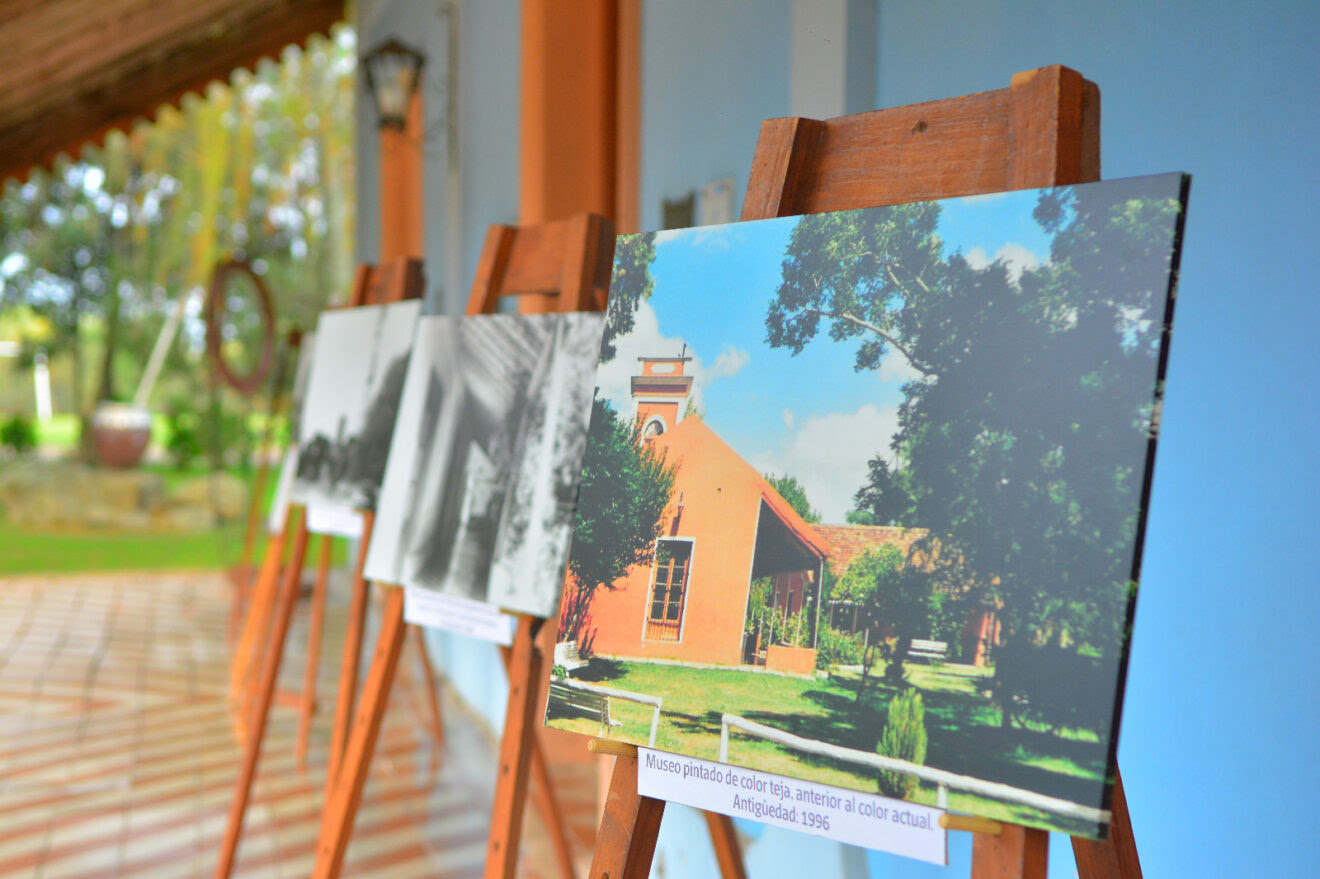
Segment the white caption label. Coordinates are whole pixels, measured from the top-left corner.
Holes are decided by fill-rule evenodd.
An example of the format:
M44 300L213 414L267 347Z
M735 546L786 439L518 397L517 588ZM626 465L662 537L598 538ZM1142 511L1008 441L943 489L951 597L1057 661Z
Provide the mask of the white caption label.
M404 618L408 623L446 630L459 634L508 646L512 644L517 618L484 603L438 593L430 590L407 587L405 591Z
M757 821L941 865L947 865L947 832L938 825L940 809L704 760L641 748L639 752L638 789L640 794L705 810Z
M364 520L361 512L350 508L331 505L310 505L307 509L308 532L357 539L362 537Z

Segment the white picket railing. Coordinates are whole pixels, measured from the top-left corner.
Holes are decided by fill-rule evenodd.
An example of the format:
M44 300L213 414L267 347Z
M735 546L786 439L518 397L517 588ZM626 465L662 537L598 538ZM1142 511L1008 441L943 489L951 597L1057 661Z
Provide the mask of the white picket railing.
M906 773L937 786L937 804L939 808L947 808L947 792L950 788L1040 810L1055 815L1104 824L1110 821L1111 812L999 783L984 780L898 759L808 739L727 713L722 715L719 761L728 764L729 737L731 728L736 728L752 736L774 742L795 750L866 766L875 769Z
M648 742L648 747L654 748L662 704L662 698L648 695L615 689L587 683L569 678L557 678L554 682L582 691L652 706L652 718Z

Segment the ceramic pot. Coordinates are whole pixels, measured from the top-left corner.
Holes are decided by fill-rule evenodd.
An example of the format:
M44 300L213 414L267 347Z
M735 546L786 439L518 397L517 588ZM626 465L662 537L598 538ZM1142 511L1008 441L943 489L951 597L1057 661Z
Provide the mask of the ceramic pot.
M140 462L150 441L151 431L151 415L147 409L130 404L109 402L101 402L92 415L93 443L98 460L106 467L125 469L136 467Z

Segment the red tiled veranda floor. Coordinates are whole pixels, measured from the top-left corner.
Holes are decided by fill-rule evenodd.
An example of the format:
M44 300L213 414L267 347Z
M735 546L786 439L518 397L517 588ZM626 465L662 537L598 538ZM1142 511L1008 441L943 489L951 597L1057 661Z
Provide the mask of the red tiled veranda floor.
M175 573L0 578L0 876L52 879L128 876L144 879L211 876L240 757L227 695L230 648L225 641L230 589L221 574ZM434 746L421 713L425 704L416 653L408 645L344 866L345 877L480 876L493 786L494 744L478 724L446 699L446 741L433 770ZM292 708L275 706L239 853L235 877L304 877L311 874L343 621L332 589L320 668L321 707L314 724L308 766L302 769L293 755L297 718ZM585 777L560 786L559 797L571 819L579 847L592 822L592 778ZM526 822L523 874L553 876L545 835L534 818ZM301 604L282 674L283 685L296 690L305 664L306 600Z

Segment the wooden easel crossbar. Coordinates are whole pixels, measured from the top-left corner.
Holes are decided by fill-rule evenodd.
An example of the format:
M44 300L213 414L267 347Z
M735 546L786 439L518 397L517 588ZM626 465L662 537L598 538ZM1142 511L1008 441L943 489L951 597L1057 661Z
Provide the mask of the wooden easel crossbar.
M1099 89L1075 71L1055 66L1016 73L1006 89L827 120L796 118L769 119L763 124L754 156L742 216L743 221L818 212L856 209L923 200L1099 180ZM649 873L665 802L638 795L636 748L600 739L590 742L594 750L618 754L595 848L590 876L614 879L644 879ZM1046 831L946 814L945 827L974 831L972 876L976 879L1045 879L1049 836ZM1080 879L1139 879L1141 873L1120 776L1116 774L1111 798L1112 822L1107 840L1074 839L1073 847Z

